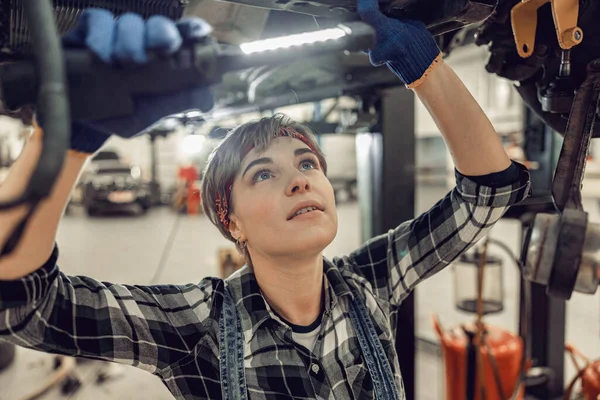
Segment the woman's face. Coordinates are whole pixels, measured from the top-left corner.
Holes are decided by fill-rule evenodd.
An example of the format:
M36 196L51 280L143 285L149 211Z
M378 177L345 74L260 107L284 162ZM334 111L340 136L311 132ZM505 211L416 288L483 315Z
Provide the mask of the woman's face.
M318 254L333 240L337 232L337 218L333 188L323 172L317 157L308 146L301 141L290 137L280 137L274 139L268 148L261 152L254 149L248 153L242 161L241 168L234 182L231 196L232 208L230 230L233 236L247 242L251 255L260 254L264 257L304 257Z

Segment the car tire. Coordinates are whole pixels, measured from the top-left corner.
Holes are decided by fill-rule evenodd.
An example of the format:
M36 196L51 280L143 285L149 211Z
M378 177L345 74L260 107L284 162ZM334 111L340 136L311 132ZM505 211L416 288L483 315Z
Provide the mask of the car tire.
M13 363L15 356L16 350L16 346L10 343L4 342L0 342L0 372L7 368Z
M149 210L149 206L146 204L142 203L138 203L139 209L139 214L141 215L143 215L147 214L148 210Z
M88 217L95 217L99 215L99 212L97 208L95 207L89 206L87 207L86 208L86 213Z

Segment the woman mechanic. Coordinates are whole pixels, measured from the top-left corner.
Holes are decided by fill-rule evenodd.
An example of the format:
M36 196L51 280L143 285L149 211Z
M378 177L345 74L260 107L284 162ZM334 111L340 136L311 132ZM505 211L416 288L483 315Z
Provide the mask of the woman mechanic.
M377 44L369 53L373 65L386 65L419 97L434 118L447 143L456 165L457 186L429 211L368 242L349 255L331 260L323 258L322 251L334 239L338 225L333 190L326 176L326 161L308 128L281 115L245 124L232 131L213 152L205 170L202 194L206 214L224 236L236 244L248 264L225 280L210 277L189 285L127 286L63 274L57 265L56 230L70 192L86 160L118 129L135 129L151 115L154 119L193 106L189 104L175 111L172 100L146 98L140 114L129 120L94 124L74 121L70 152L50 198L41 204L16 251L0 261L0 339L45 352L105 360L136 366L157 375L177 399L225 398L230 399L296 398L341 399L404 399L402 379L394 343L398 307L417 284L440 270L489 232L508 207L529 195L529 171L508 158L493 127L460 80L443 60L433 39L421 22L390 20L379 11L377 0L358 0L359 15L377 30ZM106 62L145 63L145 50L174 51L184 41L210 32L201 20L189 20L178 25L159 17L143 21L139 16L128 14L115 21L108 12L89 9L65 40L65 45L87 47ZM42 129L38 126L0 190L2 200L19 194L39 155ZM0 213L0 247L26 210L21 209ZM188 100L208 95L201 89L191 89Z

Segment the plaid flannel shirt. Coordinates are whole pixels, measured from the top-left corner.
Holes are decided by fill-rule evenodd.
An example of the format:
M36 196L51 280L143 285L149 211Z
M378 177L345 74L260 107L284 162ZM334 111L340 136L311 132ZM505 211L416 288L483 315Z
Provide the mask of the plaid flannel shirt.
M313 399L372 399L372 384L348 315L351 286L363 293L399 388L402 384L394 343L398 307L406 296L423 280L441 270L486 234L510 206L529 195L529 172L520 165L519 179L507 186L498 188L483 186L457 173L457 186L427 212L368 242L347 256L324 261L325 289L325 310L315 347L310 351L293 341L290 329L272 311L262 296L253 273L247 268L243 268L228 278L241 320L245 341L245 371L250 399L278 398ZM21 346L46 352L111 361L136 366L158 376L177 399L221 399L219 365L219 320L224 284L222 279L207 278L196 284L180 285L132 286L100 282L88 277L68 276L60 272L56 264L58 253L56 249L47 263L38 270L18 280L0 282L0 338Z

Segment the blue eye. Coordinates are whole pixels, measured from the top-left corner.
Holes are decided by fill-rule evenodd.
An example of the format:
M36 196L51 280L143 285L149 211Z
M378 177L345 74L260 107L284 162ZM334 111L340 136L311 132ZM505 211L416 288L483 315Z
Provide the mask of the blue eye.
M306 170L316 169L317 168L317 164L314 160L310 159L305 159L307 160L303 160L300 165L301 167L301 169Z
M262 171L258 171L253 177L253 182L257 182L268 179L272 176L271 172L267 170L260 170Z

